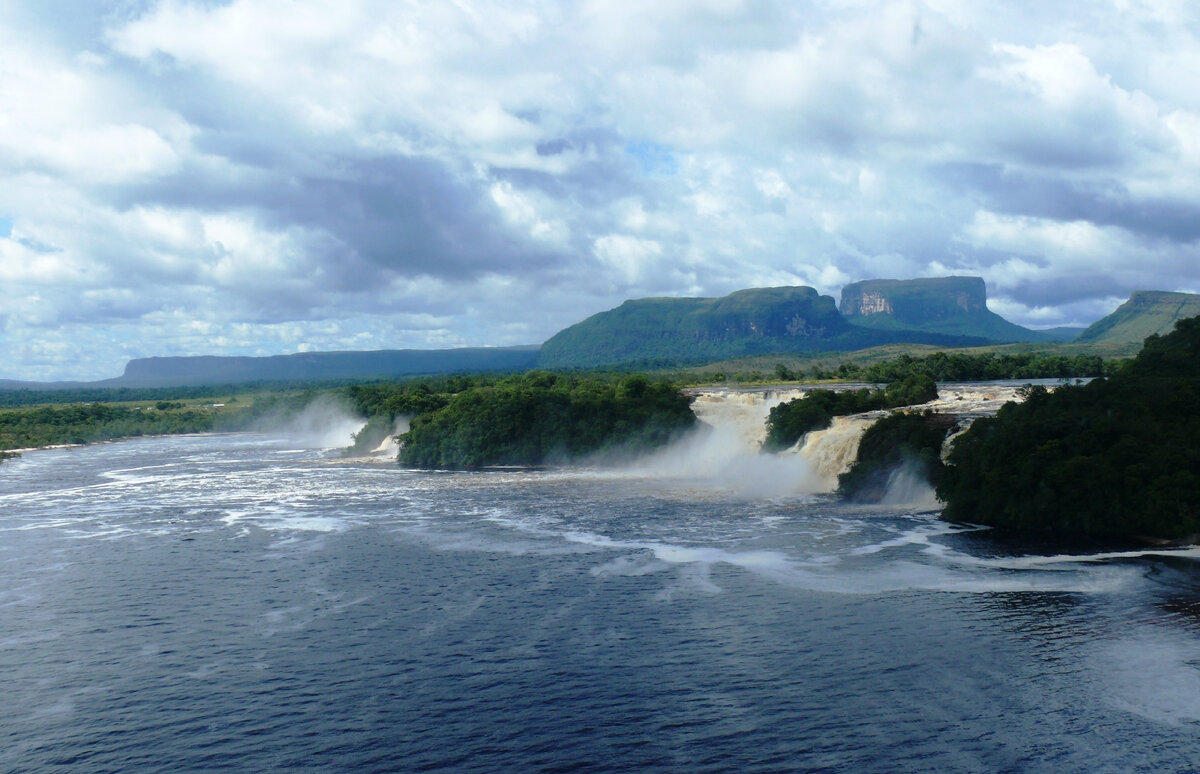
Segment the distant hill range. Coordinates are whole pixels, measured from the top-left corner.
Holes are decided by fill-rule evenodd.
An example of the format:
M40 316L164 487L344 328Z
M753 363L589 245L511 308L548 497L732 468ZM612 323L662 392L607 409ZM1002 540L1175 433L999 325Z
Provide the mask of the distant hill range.
M1135 291L1130 298L1113 312L1085 329L1074 341L1081 343L1139 343L1151 335L1163 335L1172 331L1176 320L1200 315L1200 294L1158 291Z
M840 311L833 298L805 286L747 289L719 298L647 298L631 300L560 331L539 347L478 348L305 353L264 357L156 357L130 360L122 376L104 381L41 383L0 380L0 389L133 388L388 378L452 373L521 371L533 368L674 367L756 355L852 351L888 344L923 344L950 348L1004 343L1073 341L1084 344L1138 346L1148 335L1169 332L1177 319L1200 315L1200 294L1139 291L1117 310L1086 329L1066 328L1036 331L1013 324L988 309L984 280L977 277L945 277L907 280L876 279L853 283L843 288Z
M440 350L390 350L355 352L317 352L265 357L156 357L131 360L115 386L146 387L274 381L304 381L406 376L448 373L527 370L535 365L538 350L536 346L503 348L464 348Z
M920 329L904 326L903 321L877 327L861 326L839 312L832 297L821 295L812 287L792 286L742 290L721 298L652 298L631 300L562 330L543 344L538 365L548 368L593 367L621 365L682 365L765 353L847 351L891 343L921 343L942 346L975 346L998 340L995 336L972 332L968 326ZM880 300L886 305L894 295L901 310L911 311L911 304L901 299L904 282L896 282ZM970 290L983 294L983 280ZM1002 323L1027 334L1032 333L997 318ZM936 297L933 291L924 291L929 299Z
M980 277L952 276L951 277L902 280L876 279L853 283L843 288L840 311L851 324L878 330L936 333L952 336L966 336L998 343L1062 341L1073 339L1082 329L1062 328L1045 331L1032 330L1013 324L987 308L985 281Z
M0 380L0 389L143 388L271 382L296 382L338 380L357 380L454 373L473 373L495 371L523 371L535 367L538 351L538 346L465 348L437 350L391 350L348 352L317 352L261 357L194 356L141 358L129 361L122 376L102 381L41 383Z

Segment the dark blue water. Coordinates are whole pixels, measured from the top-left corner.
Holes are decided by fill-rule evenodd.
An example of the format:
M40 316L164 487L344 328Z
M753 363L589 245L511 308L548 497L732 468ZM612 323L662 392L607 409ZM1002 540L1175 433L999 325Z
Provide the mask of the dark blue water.
M29 454L0 468L0 771L328 770L333 771L671 770L684 771L1191 771L1200 766L1200 578L1197 552L1046 557L999 544L986 533L950 527L922 510L867 510L800 493L763 499L651 472L500 471L468 474L419 474L367 462L341 463L283 437L217 436L147 440Z

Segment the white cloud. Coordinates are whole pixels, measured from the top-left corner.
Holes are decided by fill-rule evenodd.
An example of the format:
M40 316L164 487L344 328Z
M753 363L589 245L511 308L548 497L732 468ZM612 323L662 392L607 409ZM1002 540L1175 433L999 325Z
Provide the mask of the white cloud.
M612 234L596 238L594 248L597 257L603 264L617 271L617 275L623 287L634 286L651 274L655 264L663 253L662 247L658 242L620 234Z
M1199 44L1196 10L1175 0L1128 0L1011 7L949 0L796 4L773 0L626 2L317 0L154 1L133 5L114 0L83 8L71 25L34 3L0 7L0 217L13 231L0 241L0 297L6 335L0 354L15 377L111 376L130 355L222 351L267 354L310 348L535 343L587 315L641 294L715 295L755 284L809 283L828 293L857 279L970 273L986 277L994 298L1020 323L1080 320L1136 288L1200 289L1200 144Z

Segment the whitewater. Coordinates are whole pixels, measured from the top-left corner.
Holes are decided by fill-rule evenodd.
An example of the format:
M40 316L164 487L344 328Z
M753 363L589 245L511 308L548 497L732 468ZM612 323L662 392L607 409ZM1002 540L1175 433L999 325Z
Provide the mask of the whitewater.
M361 423L329 411L271 433L157 438L28 453L0 469L0 771L379 770L944 771L1191 771L1200 756L1200 551L1014 542L973 526L943 522L927 485L898 479L887 505L853 507L830 494L870 417L848 418L774 458L756 453L766 411L795 392L708 390L693 403L706 427L656 455L615 466L424 473L399 469L387 441L362 460L339 456ZM943 385L944 410L984 416L1012 395L1013 385Z

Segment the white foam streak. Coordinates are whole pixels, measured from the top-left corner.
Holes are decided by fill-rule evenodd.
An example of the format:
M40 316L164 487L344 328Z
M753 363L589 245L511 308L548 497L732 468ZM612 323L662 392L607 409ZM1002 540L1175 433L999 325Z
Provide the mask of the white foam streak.
M1100 680L1108 689L1110 702L1117 708L1159 723L1174 726L1200 721L1200 648L1194 638L1179 636L1168 631L1153 631L1113 642L1105 646L1096 656L1095 667Z

